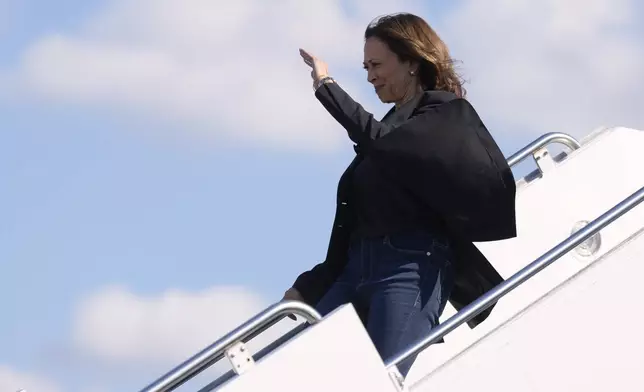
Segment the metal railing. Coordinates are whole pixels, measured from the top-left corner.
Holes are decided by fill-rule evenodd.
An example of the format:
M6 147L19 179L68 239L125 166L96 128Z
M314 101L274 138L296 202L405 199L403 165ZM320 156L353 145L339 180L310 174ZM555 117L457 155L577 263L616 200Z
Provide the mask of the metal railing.
M575 233L512 276L470 304L463 308L456 314L432 330L427 337L403 350L389 359L385 361L386 368L390 370L405 360L417 354L439 340L452 331L475 317L510 292L591 237L599 231L644 201L644 186L580 230Z
M307 323L303 323L287 332L252 356L254 361L259 361L267 355L298 335L309 326ZM210 392L227 382L229 380L236 376L236 372L234 370L230 370L225 373L199 390L198 392Z
M285 317L292 314L302 316L309 324L313 324L321 320L321 316L315 309L304 303L296 301L285 301L273 305L269 307L226 335L173 369L145 388L140 392L163 392L172 391L196 375L209 367L224 357L226 350L236 343L241 341L245 343Z
M552 143L559 143L564 145L573 150L579 149L581 145L576 139L569 135L564 133L555 132L553 133L548 133L543 135L514 154L507 159L508 165L511 167L519 163L540 149Z
M303 316L310 325L322 320L319 313L304 303L296 301L287 301L275 304L263 311L155 381L139 392L167 392L175 389L224 357L226 350L239 341L246 343L288 315L295 314ZM639 199L630 206L632 196L621 203L623 211L619 215L602 216L506 281L463 309L457 314L436 328L426 338L387 361L385 366L389 369L409 357L421 351L459 326L474 317L509 292L586 239L640 202L644 188L634 195ZM514 166L549 144L556 143L563 144L572 150L580 148L580 143L571 136L563 133L549 133L540 137L507 159L509 166ZM301 332L308 325L301 325L287 333L257 353L253 359L260 359ZM235 372L231 370L201 389L201 391L210 391L235 376ZM566 247L562 252L559 247ZM614 211L610 210L606 215Z

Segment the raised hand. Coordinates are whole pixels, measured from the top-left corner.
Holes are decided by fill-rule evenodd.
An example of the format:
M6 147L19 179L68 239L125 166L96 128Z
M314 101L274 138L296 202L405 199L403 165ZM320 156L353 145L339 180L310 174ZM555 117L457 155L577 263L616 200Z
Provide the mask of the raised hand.
M319 81L324 77L329 76L328 69L328 65L322 60L316 57L310 53L300 48L299 51L301 56L303 60L308 66L312 68L311 75L313 81L313 85L316 86Z

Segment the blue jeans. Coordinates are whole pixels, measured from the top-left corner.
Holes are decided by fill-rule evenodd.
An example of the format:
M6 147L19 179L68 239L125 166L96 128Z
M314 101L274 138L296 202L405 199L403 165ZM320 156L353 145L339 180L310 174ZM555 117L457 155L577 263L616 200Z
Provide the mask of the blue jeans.
M453 285L453 273L450 261L451 257L448 242L437 239L430 234L419 232L371 238L354 241L350 248L348 262L342 274L316 306L317 310L324 316L339 306L348 303L353 304L375 346L384 361L426 336L432 328L436 326L447 302ZM398 365L398 369L405 377L414 362L415 356Z

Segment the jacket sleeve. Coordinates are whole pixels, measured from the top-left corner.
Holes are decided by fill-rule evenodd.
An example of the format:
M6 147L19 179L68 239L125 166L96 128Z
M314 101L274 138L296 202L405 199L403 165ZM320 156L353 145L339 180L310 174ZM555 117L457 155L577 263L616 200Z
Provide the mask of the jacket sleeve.
M331 287L343 271L347 261L346 251L348 247L349 238L349 234L346 228L338 228L334 222L334 227L332 231L326 258L324 262L319 263L310 270L300 274L293 285L303 297L304 302L314 307Z
M360 146L363 146L369 142L383 136L391 131L391 127L386 124L376 120L373 114L369 113L336 83L325 83L315 91L315 96L338 123L342 125L348 133L350 139Z
M394 128L378 121L355 101L336 83L326 83L316 91L316 97L327 110L345 129L364 155L371 157L381 170L383 174L398 184L431 210L441 215L448 231L452 234L471 241L488 241L513 237L517 234L514 219L514 198L515 186L510 169L496 144L476 112L466 100L458 98L445 103L420 105L408 120Z
M327 259L325 261L318 264L310 270L300 274L293 285L294 288L302 295L304 302L312 306L315 306L329 289L335 280L336 276L331 265Z

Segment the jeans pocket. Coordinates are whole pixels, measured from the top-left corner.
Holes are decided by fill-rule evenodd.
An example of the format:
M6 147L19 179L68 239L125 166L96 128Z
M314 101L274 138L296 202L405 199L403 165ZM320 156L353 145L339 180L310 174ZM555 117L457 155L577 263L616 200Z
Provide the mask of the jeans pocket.
M405 236L390 236L388 235L383 238L383 244L392 250L399 253L412 256L423 256L428 257L433 254L433 242L431 239L423 241L420 241L414 238L410 238Z
M451 253L449 245L444 241L433 238L433 236L425 234L421 235L403 235L388 235L383 238L383 245L398 254L410 257L425 258L429 260L431 264L439 268L451 265Z

